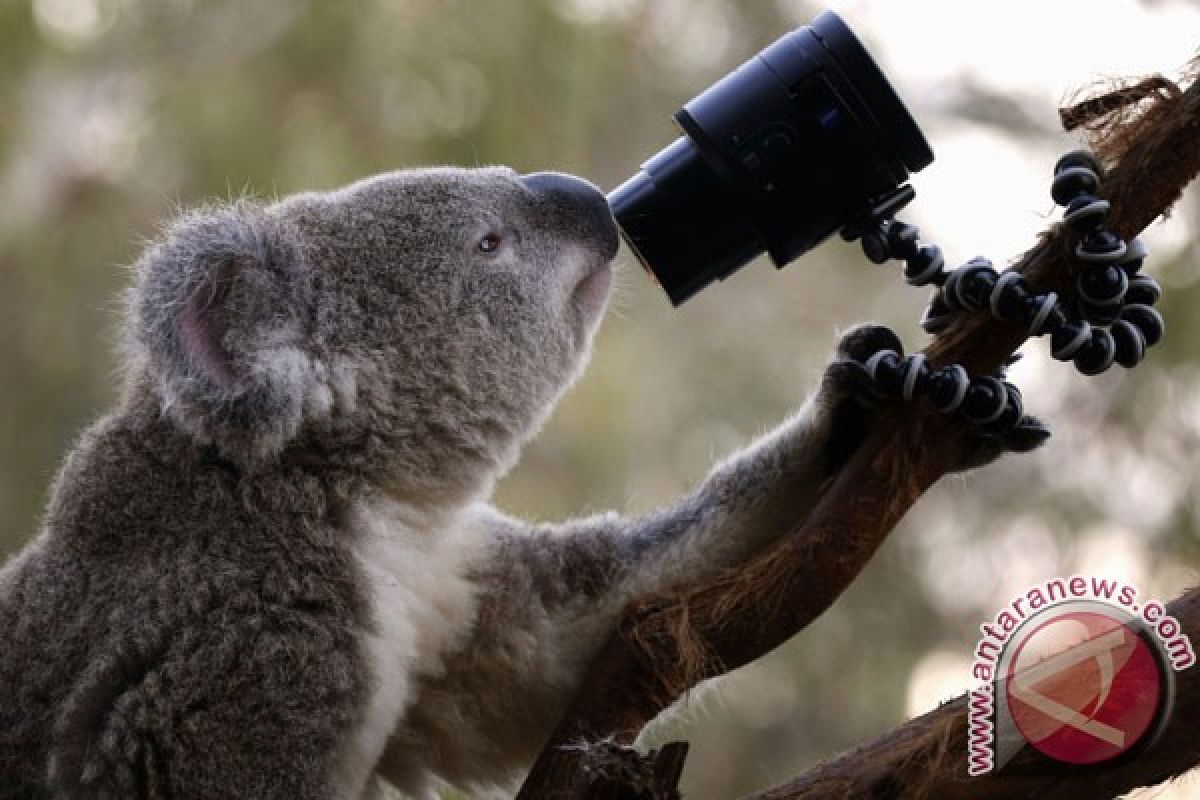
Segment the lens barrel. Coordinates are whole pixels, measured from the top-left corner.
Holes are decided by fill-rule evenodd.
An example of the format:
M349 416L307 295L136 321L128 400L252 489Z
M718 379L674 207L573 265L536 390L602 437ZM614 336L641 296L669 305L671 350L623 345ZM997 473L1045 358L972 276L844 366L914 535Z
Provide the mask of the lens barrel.
M677 306L713 281L726 277L765 250L780 268L820 243L873 201L896 188L933 160L933 153L910 113L855 35L835 13L826 11L812 22L785 35L685 105L674 117L684 135L644 163L638 173L607 196L624 238Z

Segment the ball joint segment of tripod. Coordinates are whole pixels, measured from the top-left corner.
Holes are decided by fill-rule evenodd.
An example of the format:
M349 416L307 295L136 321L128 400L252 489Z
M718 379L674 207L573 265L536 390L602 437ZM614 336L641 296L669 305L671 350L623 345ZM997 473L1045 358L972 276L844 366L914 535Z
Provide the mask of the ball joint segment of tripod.
M644 163L639 172L607 196L626 243L676 306L714 281L723 279L765 251L779 268L792 261L871 208L895 211L913 195L907 177L931 163L934 155L911 115L858 39L837 15L827 11L809 24L790 32L686 104L674 117L683 135Z
M919 397L927 397L935 410L945 414L958 413L971 423L992 434L1002 434L1015 428L1024 418L1024 408L1021 393L1016 386L1003 380L1001 374L970 378L964 367L954 364L934 370L921 352L905 358L891 350L879 350L864 363L865 371L883 394L910 402Z
M998 273L987 259L976 258L954 271L945 271L943 254L935 245L921 245L917 228L883 215L866 218L843 231L844 239L860 239L865 256L878 265L892 259L904 260L906 280L916 286L934 285L939 287L922 324L929 333L945 330L955 314L986 312L999 319L1020 322L1030 336L1049 335L1054 358L1072 362L1082 374L1096 375L1116 363L1132 369L1163 336L1163 319L1153 307L1162 294L1156 281L1139 273L1148 252L1138 238L1125 243L1103 224L1111 206L1097 195L1103 173L1100 163L1086 150L1066 154L1056 165L1051 197L1065 207L1064 226L1077 237L1073 255L1086 266L1076 280L1075 293L1063 304L1055 292L1034 293L1017 271ZM862 366L881 393L909 401L924 395L940 413L959 413L986 433L1000 435L1035 420L1025 417L1020 390L1003 380L1003 372L972 379L960 364L933 369L922 353L904 358L892 350L880 350L868 358Z
M987 312L999 319L1019 322L1030 336L1049 335L1053 358L1072 362L1081 373L1094 376L1115 364L1132 369L1163 336L1163 320L1153 306L1162 294L1154 279L1138 273L1148 252L1137 237L1126 243L1104 226L1110 203L1093 194L1100 188L1102 167L1090 153L1075 150L1057 163L1051 193L1056 203L1066 206L1064 225L1079 238L1073 253L1086 266L1077 279L1074 294L1063 303L1055 292L1034 293L1016 271L997 272L988 260L977 257L954 271L946 271L942 254L937 245L921 245L916 227L893 219L877 219L848 231L847 238L860 238L865 256L878 265L890 259L904 260L906 281L915 286L935 285L938 289L921 323L927 333L941 333L958 313Z

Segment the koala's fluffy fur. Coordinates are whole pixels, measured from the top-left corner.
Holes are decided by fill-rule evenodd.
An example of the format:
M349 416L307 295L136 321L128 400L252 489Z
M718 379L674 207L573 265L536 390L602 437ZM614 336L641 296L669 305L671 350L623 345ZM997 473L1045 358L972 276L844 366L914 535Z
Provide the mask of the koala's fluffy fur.
M561 716L584 669L630 597L734 567L780 535L814 503L835 452L835 383L828 380L806 408L765 438L718 466L698 489L675 506L638 519L611 514L535 527L488 506L489 493L584 364L604 306L617 237L611 218L563 197L532 190L509 169L407 171L378 176L333 192L302 194L265 207L245 202L185 214L139 260L129 304L125 385L118 408L85 433L61 469L40 535L0 573L0 798L358 798L375 796L382 780L420 797L446 783L477 794L513 786Z

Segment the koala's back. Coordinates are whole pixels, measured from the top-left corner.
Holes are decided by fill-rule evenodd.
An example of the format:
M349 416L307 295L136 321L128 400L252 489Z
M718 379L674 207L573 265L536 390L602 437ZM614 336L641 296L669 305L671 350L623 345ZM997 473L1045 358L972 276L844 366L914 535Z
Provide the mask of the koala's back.
M334 533L326 489L299 467L250 479L193 444L155 416L121 415L103 421L87 434L60 474L42 535L0 573L0 698L0 798L228 796L327 796L330 787L311 785L313 774L332 780L338 744L359 708L365 691L353 635L362 617L351 558Z
M67 552L42 538L0 574L0 627L3 631L4 646L0 653L0 692L6 700L0 706L0 784L0 798L27 800L51 796L44 782L55 708L60 708L67 692L67 675L81 671L84 649L78 646L79 623L66 626L56 613L57 608L77 608L86 592L86 576Z

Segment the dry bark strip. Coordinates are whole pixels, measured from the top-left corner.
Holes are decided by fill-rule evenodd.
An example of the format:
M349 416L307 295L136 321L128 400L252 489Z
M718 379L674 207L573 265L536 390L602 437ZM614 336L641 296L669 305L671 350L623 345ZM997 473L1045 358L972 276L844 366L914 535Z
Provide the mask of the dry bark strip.
M647 722L701 680L716 676L766 654L823 614L865 566L891 530L921 494L960 460L965 440L962 424L915 405L892 409L829 486L807 519L799 520L794 533L740 571L675 593L645 598L628 608L619 629L595 660L574 703L527 778L517 800L591 797L586 743L607 740L629 743ZM1111 166L1102 191L1112 205L1108 225L1123 238L1133 237L1170 208L1200 169L1200 82L1193 80L1187 91L1132 93L1135 106L1092 97L1077 105L1073 120L1090 131L1092 148ZM961 319L924 351L932 364L963 363L973 375L997 369L1026 339L1020 327L981 315ZM1079 265L1071 256L1071 234L1057 225L1020 259L1017 268L1035 290L1064 289L1072 285ZM909 796L903 782L889 784L885 776L872 797ZM842 789L823 794L816 790L796 797L842 797ZM898 744L910 741L919 732L900 728ZM876 760L888 756L886 741ZM905 772L896 781L912 778Z

